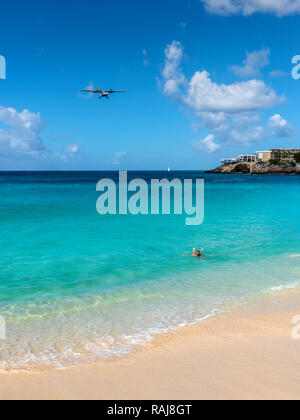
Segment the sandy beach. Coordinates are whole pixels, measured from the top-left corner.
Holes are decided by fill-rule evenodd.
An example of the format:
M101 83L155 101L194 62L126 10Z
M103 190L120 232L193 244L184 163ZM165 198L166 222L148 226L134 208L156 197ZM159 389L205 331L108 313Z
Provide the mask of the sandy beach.
M300 400L300 121L298 117L300 77L300 0L127 0L70 2L65 0L2 1L0 33L0 209L0 401L35 400L95 400L105 409L97 415L158 416L193 415L199 401L214 400Z
M38 373L1 373L0 378L0 399L141 399L300 399L300 340L292 340L292 319L300 312L297 308L300 292L289 291L278 294L272 294L257 302L218 316L192 327L187 327L160 337L145 350L118 359L77 368Z

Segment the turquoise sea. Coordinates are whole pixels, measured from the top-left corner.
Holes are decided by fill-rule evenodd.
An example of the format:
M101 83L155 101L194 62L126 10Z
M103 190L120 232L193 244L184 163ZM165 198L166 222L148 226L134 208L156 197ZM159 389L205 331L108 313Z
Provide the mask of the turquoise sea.
M0 316L5 317L7 325L7 340L0 340L0 369L30 369L48 367L66 367L128 353L150 341L158 334L203 320L233 305L241 304L251 297L300 285L300 176L209 175L198 172L160 172L130 173L129 178L158 178L205 179L205 222L200 226L185 226L185 216L100 216L96 211L96 183L103 178L118 179L118 173L99 172L5 173L0 174ZM201 260L183 257L182 253L191 253L193 247L202 248L213 257Z

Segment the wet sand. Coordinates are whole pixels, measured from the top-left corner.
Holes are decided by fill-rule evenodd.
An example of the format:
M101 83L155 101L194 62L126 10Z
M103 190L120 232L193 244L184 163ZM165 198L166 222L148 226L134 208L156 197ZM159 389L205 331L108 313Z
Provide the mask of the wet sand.
M292 320L296 315L300 315L300 291L288 291L283 293L270 295L256 303L223 314L194 326L189 327L161 336L145 350L120 358L76 368L46 372L18 373L0 373L0 399L110 399L173 399L177 400L186 399L300 399L300 340L292 339Z

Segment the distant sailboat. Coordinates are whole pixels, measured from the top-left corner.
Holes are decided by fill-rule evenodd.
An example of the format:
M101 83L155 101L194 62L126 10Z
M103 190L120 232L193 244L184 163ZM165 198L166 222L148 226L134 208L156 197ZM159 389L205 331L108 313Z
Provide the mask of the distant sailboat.
M168 172L171 172L171 170L172 169L168 168Z

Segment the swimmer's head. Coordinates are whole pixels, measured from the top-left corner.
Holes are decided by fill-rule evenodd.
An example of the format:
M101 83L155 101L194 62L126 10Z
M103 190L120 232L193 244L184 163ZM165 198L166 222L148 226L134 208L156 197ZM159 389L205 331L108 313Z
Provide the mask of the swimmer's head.
M197 251L196 255L197 257L201 257L201 251Z

